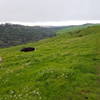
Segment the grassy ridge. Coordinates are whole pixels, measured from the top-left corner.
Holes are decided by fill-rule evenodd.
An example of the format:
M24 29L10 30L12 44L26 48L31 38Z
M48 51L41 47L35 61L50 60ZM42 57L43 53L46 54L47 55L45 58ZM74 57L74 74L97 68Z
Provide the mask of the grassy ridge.
M32 43L25 45L18 46L5 49L0 49L0 56L3 60L0 64L0 99L3 100L87 100L85 99L92 100L99 100L100 96L100 71L99 73L100 66L100 62L99 64L100 58L99 46L100 40L99 42L100 32L100 26L92 26L94 27L89 27L84 29L80 31L66 32L53 38L42 40L36 43ZM26 46L31 46L36 47L36 51L32 52L24 53L20 52L21 47L28 47Z
M68 32L78 31L92 26L96 26L94 25L98 26L100 24L92 24L86 23L88 24L79 25L75 25L69 26L65 28L58 31L57 32L56 34L62 34Z

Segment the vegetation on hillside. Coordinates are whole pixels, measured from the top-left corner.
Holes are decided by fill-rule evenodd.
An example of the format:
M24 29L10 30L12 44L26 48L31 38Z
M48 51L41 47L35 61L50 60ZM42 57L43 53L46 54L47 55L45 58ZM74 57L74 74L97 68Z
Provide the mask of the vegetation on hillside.
M56 32L56 34L62 34L67 32L68 33L69 32L78 31L92 26L99 26L100 24L96 24L86 23L88 24L79 25L75 25L69 26Z
M100 26L92 26L80 30L78 31L69 32L65 32L49 39L41 40L35 43L29 43L29 44L12 47L10 48L0 49L0 57L3 59L0 63L0 100L99 100L100 98L100 47L99 42L100 44ZM20 52L20 50L24 47L35 47L37 51L31 52Z
M17 25L6 23L8 24L1 24L0 27L0 47L8 47L18 45L27 43L32 42L46 38L55 36L57 30L64 28L62 27L44 27L36 26L32 27L28 26Z

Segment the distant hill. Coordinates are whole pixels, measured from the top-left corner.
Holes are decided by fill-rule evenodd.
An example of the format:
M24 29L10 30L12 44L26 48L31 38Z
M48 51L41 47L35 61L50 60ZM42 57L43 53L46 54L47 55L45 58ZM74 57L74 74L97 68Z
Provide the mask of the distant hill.
M65 31L68 32L81 29L85 28L89 26L90 26L94 25L89 23L82 25L77 25L67 26L51 27L47 27L35 26L31 27L33 26L28 26L13 24L7 23L5 24L0 24L0 48L8 47L18 45L27 43L32 42L33 42L43 39L50 37L56 36L56 35L61 33L61 34L65 32Z
M1 57L0 66L0 100L100 100L100 26L92 26L90 27L84 28L80 30L75 30L68 32L66 30L54 37L48 39L44 39L34 43L30 43L13 47L0 49L0 59ZM36 48L36 50L31 52L21 52L20 50L25 47L32 47Z
M96 26L94 25L98 26L99 24L85 23L87 24L79 25L74 25L68 26L63 29L61 29L61 30L56 32L56 34L62 34L63 33L76 31L78 30L78 31L85 28L93 26Z
M23 44L36 41L46 38L55 36L57 34L55 34L57 30L62 29L64 28L62 27L42 27L38 26L32 27L28 26L18 25L6 23L7 24L1 24L0 27L0 47L8 47L17 45L22 44Z

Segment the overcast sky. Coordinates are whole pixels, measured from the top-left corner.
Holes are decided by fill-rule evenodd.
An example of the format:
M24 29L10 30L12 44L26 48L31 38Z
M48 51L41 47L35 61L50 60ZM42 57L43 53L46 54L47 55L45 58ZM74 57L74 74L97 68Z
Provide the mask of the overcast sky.
M13 22L28 22L33 23L31 22L36 22L59 21L77 20L100 20L100 0L0 0L0 22L10 21Z

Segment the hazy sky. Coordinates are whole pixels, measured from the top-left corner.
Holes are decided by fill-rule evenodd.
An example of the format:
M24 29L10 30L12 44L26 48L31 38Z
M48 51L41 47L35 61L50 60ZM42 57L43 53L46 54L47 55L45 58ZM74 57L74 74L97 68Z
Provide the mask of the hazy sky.
M0 22L8 21L15 22L15 21L22 22L38 22L55 21L59 21L76 20L100 20L100 0L0 0Z

